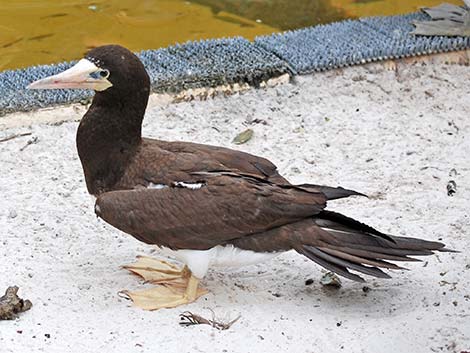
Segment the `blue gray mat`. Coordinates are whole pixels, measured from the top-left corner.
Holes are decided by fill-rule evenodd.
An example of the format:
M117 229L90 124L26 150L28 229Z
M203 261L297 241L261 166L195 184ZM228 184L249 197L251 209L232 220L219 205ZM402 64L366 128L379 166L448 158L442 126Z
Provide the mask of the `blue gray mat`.
M409 15L367 18L356 20L350 20L267 36L257 37L253 43L241 38L231 38L193 42L161 49L142 51L139 55L147 69L151 78L153 92L178 92L185 89L199 87L214 87L222 84L245 83L257 86L260 82L287 72L291 74L301 74L353 65L390 58L397 58L470 48L470 38L458 37L420 37L409 34L413 30L412 21L428 19L425 14L415 13ZM55 65L46 65L11 71L0 72L0 115L16 111L26 111L44 107L75 102L92 97L92 91L67 90L45 91L25 90L26 86L34 80L57 73L71 66L74 63L63 63Z
M261 82L271 77L275 77L287 72L286 64L274 55L260 48L243 38L231 38L193 42L155 50L148 50L138 53L151 77L152 91L157 92L178 92L188 88L205 87L215 87L223 84L246 83L256 86ZM25 88L30 82L62 71L72 66L75 62L38 66L17 70L0 72L0 114L16 111L26 111L49 106L77 102L88 99L93 95L93 91L69 90L26 90Z
M275 54L286 62L294 69L296 73L301 74L360 64L374 61L465 49L470 48L470 37L451 37L435 36L431 37L415 36L409 33L414 30L413 20L425 20L430 18L421 12L406 15L385 17L373 17L346 21L256 38L255 44Z
M185 89L200 87L214 87L219 85L237 83L247 83L258 87L260 82L287 72L285 63L273 54L254 45L243 37L234 38L191 42L157 50L142 51L139 55L150 75L153 90L159 92L163 91L178 92Z

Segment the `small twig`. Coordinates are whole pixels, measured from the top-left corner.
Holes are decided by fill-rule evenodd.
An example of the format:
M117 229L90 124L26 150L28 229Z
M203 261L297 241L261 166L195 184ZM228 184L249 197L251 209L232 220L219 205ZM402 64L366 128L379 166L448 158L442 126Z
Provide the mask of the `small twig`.
M15 134L2 139L0 139L0 143L3 142L5 142L11 140L15 138L26 136L28 136L32 134L31 132L27 132L25 133Z
M219 330L226 330L230 328L233 324L241 318L240 315L233 320L226 323L216 320L214 312L211 309L212 313L212 320L206 319L199 315L192 313L188 311L184 312L180 315L181 320L180 325L185 326L190 326L204 324L211 326Z
M430 75L430 78L434 79L438 81L444 82L449 84L454 88L456 88L456 85L454 83L447 79L438 77L439 76L434 75Z
M385 89L383 86L376 82L371 80L366 80L367 83L372 84L376 86L381 89L384 93L389 94L392 92L390 91Z
M29 145L37 143L39 140L37 136L35 136L33 137L27 141L26 145L25 145L21 148L20 149L21 152L26 149Z

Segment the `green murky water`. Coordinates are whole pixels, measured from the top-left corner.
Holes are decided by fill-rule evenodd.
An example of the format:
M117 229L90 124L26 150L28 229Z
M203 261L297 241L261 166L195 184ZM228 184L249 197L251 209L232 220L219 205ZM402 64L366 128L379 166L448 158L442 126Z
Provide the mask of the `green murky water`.
M324 23L363 16L399 14L414 11L421 6L433 6L442 2L437 0L224 0L195 0L191 1L169 0L147 0L139 1L121 0L83 1L79 0L25 1L0 0L0 70L16 68L39 64L50 63L79 58L90 48L109 43L119 43L133 50L156 48L184 41L238 35L250 39L260 35ZM461 4L459 0L445 0L452 3Z

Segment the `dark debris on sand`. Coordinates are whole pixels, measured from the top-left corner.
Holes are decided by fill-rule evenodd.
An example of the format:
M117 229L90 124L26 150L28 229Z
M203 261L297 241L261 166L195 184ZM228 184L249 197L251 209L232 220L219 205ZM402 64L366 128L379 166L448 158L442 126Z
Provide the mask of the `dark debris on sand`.
M17 318L19 313L29 310L32 306L31 301L22 299L18 297L17 293L19 289L17 286L12 286L7 288L4 295L0 298L0 320L12 320Z

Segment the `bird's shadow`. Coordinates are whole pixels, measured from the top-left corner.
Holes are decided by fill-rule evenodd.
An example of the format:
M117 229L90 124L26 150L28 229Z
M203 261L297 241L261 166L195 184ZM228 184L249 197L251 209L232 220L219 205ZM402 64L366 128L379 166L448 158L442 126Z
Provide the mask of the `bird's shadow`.
M325 271L300 258L282 255L278 258L268 262L236 269L211 269L200 284L210 292L198 300L195 304L210 308L223 307L229 307L243 314L252 306L262 306L268 310L283 312L290 312L293 307L298 311L308 313L317 312L322 314L330 312L334 313L347 312L352 316L363 317L378 317L398 315L411 312L418 308L423 306L423 297L416 295L415 287L420 286L404 276L407 271L394 271L395 277L391 279L372 279L365 283L358 283L343 278L341 288L334 288L321 285L320 280ZM129 272L129 276L136 277Z
M266 271L258 269L254 275L252 270L228 272L210 272L203 283L210 293L206 297L208 306L210 301L215 302L217 306L226 307L238 307L242 312L244 307L264 303L272 306L281 312L286 311L293 306L305 312L348 312L359 316L378 317L399 315L413 311L422 306L422 297L416 295L409 281L397 279L387 280L374 280L364 283L358 283L343 279L341 288L334 288L321 285L320 280L323 273L318 269L309 268L312 275L308 276L293 274L289 270Z

